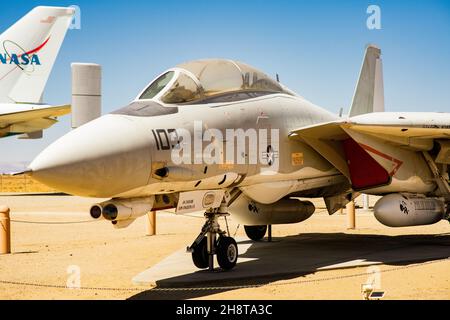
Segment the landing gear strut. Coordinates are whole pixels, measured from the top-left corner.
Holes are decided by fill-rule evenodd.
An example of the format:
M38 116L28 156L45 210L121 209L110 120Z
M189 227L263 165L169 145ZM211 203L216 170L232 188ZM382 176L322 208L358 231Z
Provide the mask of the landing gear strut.
M450 203L447 203L446 206L447 206L446 208L446 212L445 219L448 220L449 224L450 222Z
M207 268L211 271L214 271L214 255L217 255L217 260L220 267L225 270L230 270L237 264L238 248L236 242L232 237L226 236L226 232L221 230L218 222L218 218L227 216L230 214L220 212L216 209L205 212L206 221L200 233L191 246L187 248L187 251L192 253L192 258L195 266L201 269Z

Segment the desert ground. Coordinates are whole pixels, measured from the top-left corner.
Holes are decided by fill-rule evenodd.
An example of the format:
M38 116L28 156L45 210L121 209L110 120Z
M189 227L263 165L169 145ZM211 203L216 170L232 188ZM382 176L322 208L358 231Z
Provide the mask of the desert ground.
M48 192L54 192L56 191L34 180L30 177L26 175L19 175L15 176L5 175L0 175L0 193L25 193Z
M367 266L313 272L285 277L262 279L255 285L254 281L240 281L239 285L252 284L251 288L211 290L175 291L155 290L152 286L135 286L131 280L135 275L154 265L174 252L189 245L197 235L203 223L202 215L177 216L170 211L158 212L157 217L157 236L146 236L146 216L142 217L125 229L115 229L107 221L92 221L88 215L88 207L97 200L61 195L8 195L0 195L0 203L11 207L12 254L0 255L0 299L358 299L362 299L361 284L368 282ZM343 214L328 215L323 209L323 203L316 200L317 212L308 220L298 224L274 226L273 231L274 241L271 245L278 246L283 251L283 239L290 237L301 239L312 239L322 246L310 249L316 255L336 239L347 246L364 246L377 241L384 241L389 245L393 241L398 245L405 241L421 244L433 241L433 245L450 247L450 224L445 221L429 226L394 229L381 225L370 211L357 210L357 229L347 231L347 217ZM380 287L385 293L385 299L450 299L450 260L426 259L396 264L380 264ZM236 237L245 237L244 230L229 218L230 234L236 233ZM80 289L67 288L73 281L74 270L79 270ZM219 286L234 285L221 282Z

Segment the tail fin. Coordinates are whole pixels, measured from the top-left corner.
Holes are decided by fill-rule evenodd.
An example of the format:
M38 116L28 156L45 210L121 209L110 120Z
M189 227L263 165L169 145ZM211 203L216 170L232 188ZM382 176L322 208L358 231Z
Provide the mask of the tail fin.
M7 103L21 102L34 103L42 102L42 95L50 73L75 11L71 8L50 7L40 6L35 8L0 35L0 102Z
M358 82L356 88L351 108L349 114L349 118L357 115L375 112L384 112L384 96L383 73L381 54L381 50L377 47L373 45L369 45L366 50Z

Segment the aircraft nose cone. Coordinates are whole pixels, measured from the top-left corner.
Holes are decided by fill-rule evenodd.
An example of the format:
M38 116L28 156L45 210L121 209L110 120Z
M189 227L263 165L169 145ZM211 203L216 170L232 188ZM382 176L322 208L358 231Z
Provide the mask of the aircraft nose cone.
M151 169L151 150L149 136L140 130L138 125L132 119L118 115L107 115L90 122L70 132L52 144L36 157L29 167L32 171L33 178L59 191L81 196L98 197L112 197L135 188L143 186L148 182Z

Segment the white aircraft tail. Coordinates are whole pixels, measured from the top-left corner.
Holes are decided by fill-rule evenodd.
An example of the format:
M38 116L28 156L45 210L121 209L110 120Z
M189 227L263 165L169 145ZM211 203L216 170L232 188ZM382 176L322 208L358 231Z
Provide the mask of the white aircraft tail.
M16 102L31 103L41 103L46 83L75 11L73 8L51 7L39 6L32 10L0 35L0 103L12 103Z
M348 116L351 117L358 115L376 112L384 112L384 96L383 73L381 54L381 50L377 47L373 45L369 45L366 50L359 78L354 95L351 108Z

